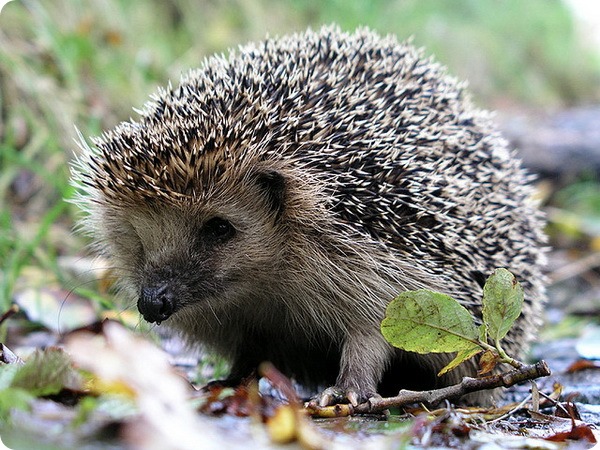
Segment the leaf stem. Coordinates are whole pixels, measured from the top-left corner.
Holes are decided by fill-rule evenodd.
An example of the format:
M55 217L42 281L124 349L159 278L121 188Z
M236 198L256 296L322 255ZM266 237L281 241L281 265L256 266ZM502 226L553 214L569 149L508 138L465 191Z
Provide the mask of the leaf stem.
M500 358L498 362L506 363L518 369L519 369L525 366L525 364L509 356L504 350L501 345L499 340L495 340L495 346L496 350Z

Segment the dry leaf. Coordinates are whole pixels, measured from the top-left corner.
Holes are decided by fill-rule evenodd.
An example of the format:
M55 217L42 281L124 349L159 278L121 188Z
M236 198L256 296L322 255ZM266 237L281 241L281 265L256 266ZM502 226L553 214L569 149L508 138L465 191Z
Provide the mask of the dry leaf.
M480 376L489 373L496 367L498 360L498 355L492 351L486 350L480 358L479 363L480 368L477 373Z
M169 364L167 355L147 340L142 339L115 322L106 322L103 328L104 334L98 335L87 332L75 333L67 338L66 346L75 361L79 366L95 375L99 383L106 385L123 383L131 391L141 416L136 420L132 419L127 425L125 433L130 445L134 448L149 450L171 448L195 450L199 448L221 450L226 447L226 440L213 424L199 417L188 402L189 387L183 379L177 375Z

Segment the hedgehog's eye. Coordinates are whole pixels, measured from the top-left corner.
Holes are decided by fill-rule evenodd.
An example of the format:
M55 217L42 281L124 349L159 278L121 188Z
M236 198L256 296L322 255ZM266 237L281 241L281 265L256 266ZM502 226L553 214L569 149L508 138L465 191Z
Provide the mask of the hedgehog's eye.
M228 220L219 217L215 217L210 219L203 225L202 229L202 233L206 238L220 242L224 242L228 240L234 236L236 230L233 226Z

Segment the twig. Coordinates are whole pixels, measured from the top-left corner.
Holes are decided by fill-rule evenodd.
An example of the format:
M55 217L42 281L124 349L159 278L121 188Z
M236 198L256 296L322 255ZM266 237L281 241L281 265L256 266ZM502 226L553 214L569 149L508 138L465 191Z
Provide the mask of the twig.
M557 269L549 276L552 284L555 284L561 281L578 276L595 268L600 266L600 253L596 252L597 253L592 253L571 263L568 263Z
M498 422L505 419L521 409L531 400L532 396L532 394L530 394L523 400L509 411L506 413L494 419L487 421L487 424Z
M264 362L259 366L259 374L264 377L287 398L288 402L293 405L300 405L301 403L298 397L291 381L276 368L272 363Z
M12 304L9 309L0 316L0 325L9 318L13 315L19 312L19 308L17 304Z
M435 405L446 399L457 399L468 393L500 387L509 387L520 382L550 375L550 369L544 360L532 365L525 365L520 368L501 374L478 378L464 377L461 383L440 389L425 391L419 391L401 390L397 396L384 398L372 398L365 402L354 407L350 405L338 405L327 407L315 407L307 408L310 415L321 417L328 417L381 412L392 407L400 407L408 404L421 403L428 405Z

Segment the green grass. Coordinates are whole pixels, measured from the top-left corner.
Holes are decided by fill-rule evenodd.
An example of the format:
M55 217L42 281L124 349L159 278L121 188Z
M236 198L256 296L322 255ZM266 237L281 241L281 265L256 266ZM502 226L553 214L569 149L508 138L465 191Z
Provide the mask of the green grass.
M368 24L383 32L393 33L402 38L413 36L415 43L449 66L453 74L469 80L470 87L482 102L500 101L505 98L515 101L544 106L589 101L592 92L598 97L598 59L578 38L572 18L559 0L528 1L516 0L465 0L461 1L423 0L352 2L337 0L326 2L318 0L295 0L299 12L310 12L319 23L337 21L347 30L363 24ZM349 12L340 18L340 10Z
M5 6L0 19L0 311L9 306L25 267L35 266L62 280L66 280L54 260L61 255L82 254L85 241L66 238L75 220L75 207L62 201L70 195L68 162L77 148L75 126L86 136L96 135L133 115L132 106L140 107L157 86L177 81L181 73L200 64L206 56L267 35L279 35L335 21L348 30L366 24L384 33L395 33L402 39L413 36L415 42L449 66L451 72L468 79L480 103L491 105L508 98L509 102L541 106L571 104L590 100L599 78L597 61L578 40L570 17L558 1L544 0L467 0L457 1L437 0L373 1L351 0L303 0L275 1L228 0L223 2L188 0L150 0L142 2L125 0L16 0Z

